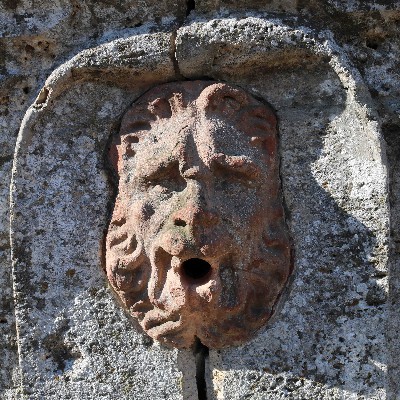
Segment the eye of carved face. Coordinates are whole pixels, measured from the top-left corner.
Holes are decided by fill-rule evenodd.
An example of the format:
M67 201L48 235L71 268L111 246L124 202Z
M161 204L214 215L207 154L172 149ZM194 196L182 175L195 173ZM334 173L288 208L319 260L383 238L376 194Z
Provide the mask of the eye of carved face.
M166 84L153 89L137 100L124 116L119 134L112 145L110 156L119 178L119 188L106 240L106 268L110 283L127 310L150 336L171 346L190 347L198 339L208 347L217 348L240 344L252 337L268 320L291 272L290 244L283 211L278 167L276 118L271 109L240 89L221 83L197 81Z

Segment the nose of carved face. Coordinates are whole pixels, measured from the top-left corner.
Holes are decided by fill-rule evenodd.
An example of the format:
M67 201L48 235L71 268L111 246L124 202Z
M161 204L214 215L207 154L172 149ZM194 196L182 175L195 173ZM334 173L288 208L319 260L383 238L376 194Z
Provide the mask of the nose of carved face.
M172 217L174 225L183 227L188 226L192 227L193 229L197 227L202 228L211 228L215 226L220 222L220 218L218 214L214 211L208 210L203 207L196 205L191 204L181 209L178 212L174 213Z
M199 205L195 203L191 202L171 215L170 224L166 224L164 232L161 237L160 245L166 252L174 256L184 259L199 257L200 258L214 258L227 252L231 247L231 240L228 232L221 222L221 218L216 211Z

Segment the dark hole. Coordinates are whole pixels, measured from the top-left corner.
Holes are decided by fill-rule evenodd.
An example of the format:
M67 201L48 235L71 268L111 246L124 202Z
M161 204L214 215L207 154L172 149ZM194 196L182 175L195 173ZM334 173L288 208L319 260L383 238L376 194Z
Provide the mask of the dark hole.
M188 0L187 3L187 4L186 16L190 16L189 15L192 10L195 10L196 4L195 5L195 0Z
M201 259L197 258L191 258L182 263L182 272L183 276L187 277L193 280L200 280L208 276L211 271L211 265L207 262Z
M126 222L126 218L122 217L119 219L117 219L113 221L113 225L120 226L124 225Z
M186 222L183 220L178 218L178 219L175 220L175 225L178 226L184 227L186 226Z
M137 143L139 142L139 138L136 136L128 136L126 140L127 140L128 143Z
M32 46L28 44L25 46L25 51L29 53L33 53L35 50L36 49Z
M366 40L366 46L372 49L377 50L380 44L380 43L379 39L373 38L371 38Z
M143 218L146 220L150 219L151 216L154 215L155 211L152 205L147 203L143 207Z

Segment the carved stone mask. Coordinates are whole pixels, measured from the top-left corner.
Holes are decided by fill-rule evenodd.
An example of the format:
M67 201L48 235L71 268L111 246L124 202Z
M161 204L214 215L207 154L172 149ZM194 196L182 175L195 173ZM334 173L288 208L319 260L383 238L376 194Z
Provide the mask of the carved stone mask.
M278 167L276 118L271 109L239 88L222 83L196 81L165 84L151 90L136 101L124 116L119 134L111 147L111 158L119 179L119 188L106 241L106 268L109 281L126 309L150 336L171 346L191 347L197 338L207 347L218 348L239 344L249 339L270 317L291 272L290 244L284 217Z

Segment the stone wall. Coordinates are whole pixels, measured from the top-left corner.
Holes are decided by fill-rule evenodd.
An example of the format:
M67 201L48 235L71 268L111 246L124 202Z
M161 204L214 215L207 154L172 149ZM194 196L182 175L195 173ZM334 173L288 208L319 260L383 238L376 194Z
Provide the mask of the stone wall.
M393 1L169 1L156 3L151 1L42 1L3 1L0 7L0 261L0 397L5 399L152 398L202 398L235 399L250 398L337 399L346 398L396 399L400 397L398 320L399 278L399 135L400 60L399 39L400 3ZM107 220L113 190L104 171L104 148L128 105L149 87L168 81L205 78L233 83L268 101L278 111L281 142L281 175L296 255L294 281L273 321L248 345L194 356L190 350L169 350L138 333L115 303L101 271L100 242ZM9 232L9 197L14 151L21 124L13 182L13 269L11 259ZM79 203L68 200L76 194Z

